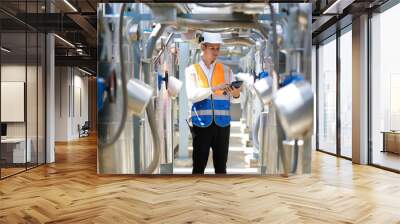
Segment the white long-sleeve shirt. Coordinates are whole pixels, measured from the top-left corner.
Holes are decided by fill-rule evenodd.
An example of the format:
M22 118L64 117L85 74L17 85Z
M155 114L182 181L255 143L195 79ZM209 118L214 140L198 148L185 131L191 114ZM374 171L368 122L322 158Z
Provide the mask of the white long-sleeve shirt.
M202 87L199 86L196 71L193 65L190 66L185 69L185 71L186 91L189 103L192 104L196 102L198 102L207 98L213 93L211 89L211 79L212 75L216 62L212 63L209 68L206 66L203 60L199 60L201 61L199 63L202 69L208 80L209 84L210 87L206 88ZM238 98L233 98L231 95L230 99L230 103L239 103L241 102L240 97ZM234 78L233 73L230 69L230 81L234 81ZM190 107L188 108L191 108L191 104Z

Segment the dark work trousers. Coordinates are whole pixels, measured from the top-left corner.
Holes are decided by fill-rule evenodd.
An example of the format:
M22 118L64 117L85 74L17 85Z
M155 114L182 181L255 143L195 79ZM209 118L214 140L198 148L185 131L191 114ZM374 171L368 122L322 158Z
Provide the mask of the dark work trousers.
M209 127L201 127L193 126L194 135L193 144L193 174L204 174L208 159L209 155L210 147L212 148L213 152L213 162L216 175L217 174L226 174L226 165L228 156L230 133L230 126L224 127L220 127L216 125L213 121Z

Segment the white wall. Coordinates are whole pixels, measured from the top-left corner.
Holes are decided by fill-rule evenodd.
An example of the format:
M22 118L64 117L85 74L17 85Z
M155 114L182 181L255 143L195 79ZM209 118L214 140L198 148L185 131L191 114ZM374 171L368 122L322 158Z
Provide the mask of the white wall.
M16 81L25 82L25 80L26 70L25 72L26 67L21 65L2 65L1 68L1 81ZM25 123L23 122L18 122L14 123L7 123L7 137L25 137ZM5 110L8 108L1 108L1 110Z
M68 125L67 125L69 114L69 95L68 97L70 80L69 73L69 69L66 67L56 67L55 70L55 141L68 141Z
M42 67L22 64L3 64L1 67L1 82L24 82L26 86L26 107L24 102L24 105L21 109L24 114L26 111L26 120L22 122L6 122L7 126L7 138L25 138L26 135L29 140L32 154L32 161L35 162L38 157L40 163L44 163L44 149L45 145L44 138L44 127L45 123L44 116L44 94L45 90L43 89L44 85L43 79L44 75L42 72ZM2 107L2 111L12 112L10 108ZM38 149L39 156L37 157L37 151ZM24 94L24 90L22 90L21 94ZM7 97L3 95L2 98Z
M77 70L75 70L74 81L73 86L74 84L74 110L72 124L72 135L74 136L78 136L78 131L77 126L78 124L83 125L85 121L88 121L88 77L83 77L79 71L79 75L75 75Z
M76 69L71 67L56 67L56 80L55 87L56 85L55 98L55 114L56 126L55 141L67 141L79 138L78 128L78 124L83 125L88 119L88 79L83 73Z
M21 65L15 64L17 65L2 65L1 68L1 81L10 82L16 81L21 82L25 82L26 70L26 69L25 65ZM25 122L10 122L12 123L7 123L7 136L10 137L25 137ZM28 73L33 68L28 66ZM28 97L33 95L33 93L28 93ZM1 110L7 110L7 108L1 108ZM36 97L36 93L35 91L35 95Z

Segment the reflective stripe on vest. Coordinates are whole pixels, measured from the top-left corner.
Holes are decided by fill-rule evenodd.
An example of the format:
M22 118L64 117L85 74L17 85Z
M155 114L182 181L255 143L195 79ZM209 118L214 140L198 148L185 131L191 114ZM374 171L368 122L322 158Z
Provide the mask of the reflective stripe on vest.
M229 125L231 120L230 113L230 95L223 95L223 91L219 90L206 99L200 101L193 104L192 108L192 112L191 116L193 125L204 127L211 125L213 119L218 126L224 127ZM211 86L217 86L226 83L226 84L230 83L230 70L221 63L216 63L212 74L211 81ZM209 88L209 82L207 77L204 73L199 64L193 64L196 71L196 75L199 86L205 88Z
M194 115L199 116L204 116L206 115L211 116L213 111L211 110L201 110L199 111L193 111ZM230 116L230 112L225 110L214 110L214 114L221 116Z

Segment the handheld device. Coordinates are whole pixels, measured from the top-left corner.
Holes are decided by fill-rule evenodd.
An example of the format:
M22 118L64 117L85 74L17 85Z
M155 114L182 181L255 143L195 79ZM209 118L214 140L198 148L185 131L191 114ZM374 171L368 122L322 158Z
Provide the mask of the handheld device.
M243 83L243 81L233 81L230 85L230 87L235 88L240 88ZM223 95L227 95L227 92L225 91L224 90Z
M243 81L233 81L230 85L230 87L239 88L240 88L243 83Z

